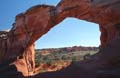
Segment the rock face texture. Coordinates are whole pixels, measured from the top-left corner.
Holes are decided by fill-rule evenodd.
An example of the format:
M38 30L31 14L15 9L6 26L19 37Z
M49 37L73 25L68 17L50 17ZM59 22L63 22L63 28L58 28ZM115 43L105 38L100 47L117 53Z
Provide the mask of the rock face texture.
M91 56L91 58L87 60L84 60L78 63L73 64L66 68L60 71L40 74L33 76L33 78L85 78L120 78L118 71L119 67L120 51L119 46L120 48L120 1L118 0L75 0L77 1L71 0L61 0L61 1L56 7L47 5L41 5L35 6L29 9L24 13L18 14L12 28L9 32L1 32L0 37L0 66L3 68L0 68L0 72L2 72L2 74L0 74L0 77L6 78L17 78L21 78L25 76L29 76L33 74L35 66L34 59L34 42L39 38L50 30L50 29L63 20L68 17L72 17L92 22L99 24L100 29L101 33L101 39L100 37L101 43L101 48L98 54ZM8 73L9 69L12 73ZM7 77L6 76L6 74L8 74Z
M119 14L120 12L118 7L120 7L120 1L118 0L104 0L106 1L102 0L78 0L76 1L72 0L66 1L68 0L62 0L58 5L57 7L59 12L60 12L59 16L59 20L65 17L65 16L69 17L73 17L84 20L91 22L93 22L99 24L100 29L101 33L101 45L102 47L108 42L115 38L119 37L120 33L119 28L120 17L119 19L120 14Z
M16 71L13 72L19 72L23 75L21 76L29 76L33 74L35 68L34 55L34 42L40 37L44 34L49 31L49 29L53 27L53 22L50 21L53 20L54 16L50 16L50 14L49 12L53 10L56 7L44 5L39 5L34 7L33 7L28 10L24 13L19 14L17 15L14 24L13 22L13 27L7 34L3 34L6 32L1 32L0 39L0 63L1 67L5 67L4 68L3 70L0 70L0 72L6 71L6 72L3 73L8 73L7 70L9 70L8 67L10 66L14 66L15 68L13 69L9 69L12 71L15 69ZM44 15L44 19L43 17ZM14 75L13 76L14 78Z

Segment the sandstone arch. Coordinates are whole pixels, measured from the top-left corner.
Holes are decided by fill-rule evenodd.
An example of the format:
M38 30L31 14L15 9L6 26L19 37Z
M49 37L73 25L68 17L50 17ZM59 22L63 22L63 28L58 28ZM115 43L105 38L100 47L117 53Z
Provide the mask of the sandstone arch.
M81 78L97 78L97 75L96 70L98 70L102 68L105 69L108 67L113 68L117 66L119 66L119 58L120 52L119 54L120 41L119 36L120 38L120 13L119 9L120 5L120 1L118 0L105 0L107 1L101 0L76 0L78 1L70 0L62 0L56 7L47 5L39 5L31 8L24 13L22 13L16 16L16 19L14 25L13 23L13 27L7 35L7 38L4 39L3 36L0 40L1 44L0 45L1 56L0 63L0 65L4 68L0 70L2 73L1 75L8 73L9 68L10 70L11 68L13 72L11 72L11 78L14 78L16 74L23 74L23 76L29 76L34 70L34 42L44 34L48 32L51 28L60 22L67 17L73 17L97 23L100 25L101 37L101 45L102 49L101 49L99 54L97 54L90 59L88 60L84 60L79 63L72 65L66 69L64 69L61 71L50 73L40 74L33 77L37 78L41 78L43 77L47 78L60 77L72 78L77 75ZM87 76L83 73L88 73L88 76ZM75 68L76 70L77 71L73 72L72 72ZM79 73L81 73L84 75L79 75ZM65 75L61 76L64 72ZM42 17L45 16L45 18ZM109 54L110 56L107 55Z

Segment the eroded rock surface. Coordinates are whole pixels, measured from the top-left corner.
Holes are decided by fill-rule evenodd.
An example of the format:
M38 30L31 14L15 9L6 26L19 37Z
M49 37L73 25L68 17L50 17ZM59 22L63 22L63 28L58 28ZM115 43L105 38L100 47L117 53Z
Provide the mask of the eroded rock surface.
M116 69L120 69L119 68L119 60L120 52L119 54L120 48L119 50L120 44L119 46L120 38L120 1L118 0L69 0L61 0L61 1L57 6L41 5L35 6L31 8L24 13L22 13L16 16L16 19L13 25L13 28L7 34L0 35L0 66L3 68L0 68L0 72L2 72L1 77L5 78L9 77L13 78L17 75L19 74L19 78L23 76L29 76L33 74L35 68L34 57L34 42L39 38L50 30L50 29L63 20L68 17L73 17L91 22L93 22L99 24L100 29L101 33L101 48L99 53L95 55L91 56L91 58L87 60L84 60L78 63L72 65L60 71L48 73L39 74L32 77L39 78L89 78L120 78L120 76L116 73ZM8 73L9 69L11 71L10 76L4 77L5 74L10 74ZM109 75L109 74L111 70L113 71L111 75ZM106 76L106 73L103 72L108 72ZM113 74L114 71L115 74ZM117 71L118 74L118 70Z
M113 39L118 38L120 36L120 32L119 28L120 26L119 24L120 20L119 15L120 17L120 12L118 7L120 7L120 1L118 0L104 0L106 1L102 0L78 0L76 1L72 0L66 1L68 0L63 0L58 4L57 9L58 7L58 11L61 11L58 18L59 18L59 20L66 16L69 17L73 17L84 20L92 22L99 24L101 33L101 46L104 46L105 44Z
M23 76L29 76L33 74L35 68L34 55L34 42L40 37L44 34L49 31L49 29L53 27L54 26L52 22L51 21L52 18L54 18L54 15L53 17L51 16L50 15L49 11L51 11L56 7L45 5L39 5L34 7L33 7L28 10L24 13L19 14L17 15L14 24L13 22L13 27L8 33L6 36L6 38L4 38L4 32L1 36L2 38L0 40L0 54L1 52L0 63L1 67L4 67L4 71L5 70L7 71L3 73L8 73L7 70L8 67L12 65L14 65L15 68L10 71L16 70L16 72L20 72ZM3 72L3 70L0 71ZM44 19L43 17L44 15Z

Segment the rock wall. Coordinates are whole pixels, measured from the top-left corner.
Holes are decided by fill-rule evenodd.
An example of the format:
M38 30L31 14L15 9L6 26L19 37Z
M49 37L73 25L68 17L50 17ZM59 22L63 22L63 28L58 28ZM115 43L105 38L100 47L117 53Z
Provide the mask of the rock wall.
M120 28L120 8L119 10L120 5L120 1L118 0L75 0L77 1L71 0L61 0L61 1L56 7L47 5L41 5L35 6L29 9L24 13L18 14L12 28L9 32L8 35L2 36L0 36L0 52L2 56L0 58L0 65L5 69L1 69L0 72L6 71L1 75L6 74L8 74L9 67L13 66L16 68L10 68L11 71L14 71L9 75L13 75L12 78L14 77L16 73L19 74L17 73L23 74L20 76L30 76L34 71L34 42L39 38L48 32L50 29L63 20L68 17L72 17L92 22L99 24L100 29L101 33L101 48L99 53L91 57L93 59L90 59L86 61L84 60L76 64L74 64L67 68L60 71L47 74L39 74L34 77L37 78L47 77L46 78L60 77L64 78L66 75L66 78L72 78L77 75L78 75L79 78L91 78L98 78L96 77L92 77L96 70L103 67L106 68L110 66L112 68L111 63L112 64L114 68L118 64L119 54L120 49L119 51L120 44L119 46ZM84 75L86 74L84 73L88 73L88 77ZM84 74L81 76L78 74L80 73ZM63 77L60 75L64 73ZM114 56L114 59L110 58Z
M66 16L67 17L73 17L84 20L91 22L93 22L99 24L100 29L101 33L101 46L102 48L105 44L113 39L118 38L120 36L120 32L119 27L120 17L119 19L120 14L119 14L120 12L118 7L120 7L120 1L118 0L105 0L107 1L101 0L78 0L76 1L72 0L66 1L68 0L63 0L58 4L57 9L58 7L58 12L60 12L58 16L59 16L58 18L59 20Z

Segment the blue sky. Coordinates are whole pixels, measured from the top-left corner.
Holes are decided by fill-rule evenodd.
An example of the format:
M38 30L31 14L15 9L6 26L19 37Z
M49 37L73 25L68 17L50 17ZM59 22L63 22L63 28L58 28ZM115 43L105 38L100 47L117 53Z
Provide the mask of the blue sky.
M88 22L81 20L80 20L73 18L68 18L64 20L64 21L57 25L53 28L48 33L44 35L38 40L37 40L35 48L53 48L69 46L76 46L74 45L80 46L78 45L87 46L99 46L100 42L99 41L100 34L98 25L93 23ZM0 30L6 30L11 28L12 27L12 23L14 22L15 17L17 14L25 11L32 6L39 4L46 4L53 5L57 5L57 3L61 0L1 0L0 5Z

